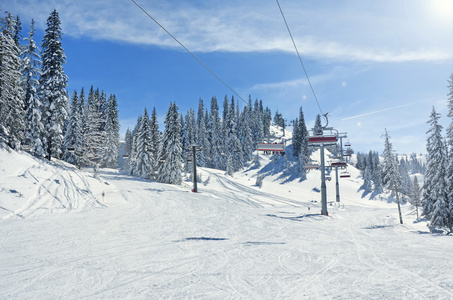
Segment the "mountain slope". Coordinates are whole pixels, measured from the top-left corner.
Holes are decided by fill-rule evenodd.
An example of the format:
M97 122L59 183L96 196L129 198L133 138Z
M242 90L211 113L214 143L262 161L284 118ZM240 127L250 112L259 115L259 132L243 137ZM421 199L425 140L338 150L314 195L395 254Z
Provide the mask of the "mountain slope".
M427 234L423 223L413 223L414 215L410 206L403 206L405 225L399 225L396 205L391 202L362 198L357 170L350 168L351 178L341 181L341 203L335 203L334 180L328 182L329 217L320 215L319 192L312 189L319 186L319 171L311 171L306 181L281 181L278 175L267 176L261 189L255 186L255 176L259 170L246 170L228 178L222 171L200 168L204 184L199 184L199 193L191 193L191 182L185 182L180 186L161 184L127 176L115 170L103 170L98 180L90 172L77 170L61 162L47 163L22 154L2 152L0 162L1 205L4 209L0 226L0 298L41 299L69 298L112 299L188 298L305 299L321 298L332 299L415 299L420 298L447 299L453 297L453 262L450 258L453 241L450 236ZM262 155L263 166L273 163L270 157Z

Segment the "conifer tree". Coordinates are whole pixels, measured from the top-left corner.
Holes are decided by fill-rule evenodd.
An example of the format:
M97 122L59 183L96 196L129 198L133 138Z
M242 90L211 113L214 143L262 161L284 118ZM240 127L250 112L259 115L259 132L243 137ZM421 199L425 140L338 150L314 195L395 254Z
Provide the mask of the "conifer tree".
M79 114L78 118L80 121L80 131L77 135L76 139L75 152L78 167L81 167L83 165L88 165L88 161L84 161L84 156L85 150L88 146L85 139L87 135L88 130L87 125L87 101L85 93L84 88L82 88L79 95L78 100L79 105L78 114Z
M103 158L104 164L106 167L113 168L117 167L119 143L120 139L119 132L120 128L116 96L113 94L109 96L107 107L107 113L105 126L106 138L106 151Z
M419 214L418 209L421 205L421 192L417 177L418 176L414 176L414 179L412 185L412 189L410 195L410 203L414 206L416 207L417 219L419 218Z
M269 136L270 134L270 128L272 119L271 112L271 111L267 106L264 110L262 117L263 123L263 136Z
M141 118L139 126L137 130L136 149L136 159L132 173L137 176L147 179L151 179L153 176L153 167L155 164L153 160L153 153L156 149L152 149L152 137L149 117L146 108L145 108L143 116Z
M427 141L427 168L424 181L424 190L422 203L423 205L423 215L424 215L431 219L434 211L436 201L443 197L442 195L445 191L446 186L445 184L445 150L441 132L443 127L439 123L440 114L437 113L434 107L433 107L428 124L430 124L430 128L427 132L428 136Z
M209 153L207 148L209 148L206 129L205 114L204 104L202 99L200 97L199 102L197 120L197 144L200 148L200 151L197 152L197 165L200 166L205 167L207 164L206 158Z
M20 70L21 66L20 49L14 38L17 38L17 32L16 21L9 12L2 22L2 31L0 34L0 121L0 135L5 142L14 149L18 149L23 138L23 132L25 128L24 119L24 106L23 89L21 83L21 74Z
M384 158L384 164L383 162L385 172L384 173L384 183L388 189L390 189L396 197L397 201L400 223L403 224L401 209L400 205L399 194L401 190L401 178L399 170L396 161L396 159L393 153L393 147L390 141L390 137L386 129L385 132L385 141L384 154L383 152Z
M367 164L367 165L364 171L362 171L362 175L364 182L363 186L362 186L366 193L367 192L372 192L372 175L371 164Z
M305 157L305 161L308 161L310 158L310 153L308 145L308 131L306 126L304 114L301 106L299 112L298 125L297 123L299 134L299 138L300 150L299 148L300 153L304 153Z
M180 130L181 132L181 124L176 103L171 103L165 119L165 128L160 145L159 156L160 163L157 178L158 181L164 183L177 184L181 184L182 180L181 172L182 160L182 148Z
M66 59L61 41L62 35L60 24L61 24L59 16L55 9L47 19L47 27L42 44L42 65L39 83L39 94L44 109L43 113L44 137L43 141L47 160L53 157L59 157L61 153L61 147L63 140L63 124L68 115L66 110L68 105L68 100L67 93L65 89L67 85L67 77L63 70L63 65Z
M208 138L210 145L211 158L210 163L210 167L217 169L224 170L226 169L226 164L223 148L224 141L222 133L222 125L219 116L217 100L215 97L212 97L211 102L211 107L209 124L208 129Z
M251 130L249 124L249 120L252 115L251 107L246 106L240 116L238 130L238 135L240 142L243 156L242 159L244 161L249 161L252 159L253 145L253 139Z
M251 127L253 136L253 141L256 146L258 143L263 141L264 137L263 118L258 100L256 99L254 103L253 112L253 117L254 125L255 126Z
M383 191L382 180L382 175L380 162L379 155L377 152L374 152L373 155L373 161L372 159L373 167L373 171L372 178L374 185L374 190L379 193L381 193Z
M156 171L157 169L158 152L159 146L160 137L158 121L156 110L154 106L151 116L150 120L151 136L151 148L155 150L153 153L153 159L154 163L153 170Z
M80 138L83 133L81 116L80 109L80 105L78 95L75 90L71 99L70 107L69 116L62 149L63 149L63 160L75 165L78 165L79 163L76 153L80 152L80 149L82 145Z
M228 159L232 158L232 169L231 167L232 172L236 172L243 167L242 154L242 148L239 139L237 135L237 121L236 117L235 108L234 98L232 96L230 107L227 115L226 126L226 131L227 145L225 153L228 155ZM227 163L230 164L230 162Z
M315 120L315 124L313 128L313 134L316 135L322 135L323 133L323 129L321 121L321 117L318 113Z
M132 133L130 129L131 128L127 128L125 135L125 147L124 151L123 158L125 158L125 163L122 168L127 170L130 166L130 162L132 145Z
M86 117L86 129L84 137L84 150L83 148L84 156L84 163L90 166L94 166L102 163L102 159L106 150L106 133L103 127L105 123L104 119L104 115L101 109L101 95L98 89L95 91L92 85L88 97L85 119Z
M447 104L448 112L447 116L452 119L446 131L447 133L447 141L448 153L446 174L447 190L448 204L449 202L448 209L450 212L450 218L453 218L453 73L449 77L448 85Z
M137 144L138 139L139 129L141 122L142 116L139 116L137 120L136 124L132 132L132 140L131 153L128 165L130 174L132 175L136 175L138 174L134 174L135 164L137 160L138 150Z
M306 180L307 176L306 177L307 170L305 169L306 161L307 163L306 157L307 157L303 151L300 151L298 158L298 162L300 170L300 179L301 181Z
M24 39L29 43L23 48L22 55L22 84L24 92L25 120L25 138L28 138L32 143L31 153L38 157L42 157L44 153L41 138L44 128L41 119L42 118L41 111L41 104L37 92L39 71L41 64L40 52L34 40L34 20L32 19L30 28L29 37Z

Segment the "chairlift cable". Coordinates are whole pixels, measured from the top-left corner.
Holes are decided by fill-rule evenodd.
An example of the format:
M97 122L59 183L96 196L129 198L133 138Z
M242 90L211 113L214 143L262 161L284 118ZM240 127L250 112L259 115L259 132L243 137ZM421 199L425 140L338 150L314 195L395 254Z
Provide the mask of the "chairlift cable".
M183 48L191 55L201 64L231 91L237 96L246 104L248 104L239 94L224 81L213 71L204 63L193 53L186 47L174 36L162 25L154 18L141 6L134 0L130 0L139 8L151 19L160 27L172 38Z
M290 29L283 12L279 2L280 1L276 0L277 3L283 19L285 23L287 29L293 44L298 57L301 65L303 69L310 87L315 99L321 115L324 115L321 108L315 92L310 80L308 74L304 65L302 59L298 50L295 42Z

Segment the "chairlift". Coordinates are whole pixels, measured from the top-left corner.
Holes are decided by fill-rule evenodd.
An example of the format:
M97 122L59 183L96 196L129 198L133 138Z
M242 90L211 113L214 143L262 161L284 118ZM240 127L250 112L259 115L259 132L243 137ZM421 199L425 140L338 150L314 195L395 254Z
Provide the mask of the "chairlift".
M319 136L313 135L315 136L309 136L308 141L309 144L316 144L314 145L323 144L328 145L330 144L335 145L337 141L337 136L333 135Z
M23 151L25 151L30 152L31 150L31 146L32 144L30 139L28 138L24 138L26 139L21 140L21 144L20 149Z
M125 154L121 157L123 157L123 159L128 159L129 157L129 155Z
M349 172L341 172L340 174L340 178L350 178L351 177Z
M332 162L331 165L333 167L341 167L339 168L347 167L347 163L345 162L338 161L336 162Z
M67 148L67 149L70 153L74 153L75 151L75 147L71 147L73 146Z
M349 141L347 141L344 146L347 147L351 147L351 145Z
M314 169L318 169L320 168L320 164L316 161L311 161L307 163L306 163L304 167L305 169L310 170Z

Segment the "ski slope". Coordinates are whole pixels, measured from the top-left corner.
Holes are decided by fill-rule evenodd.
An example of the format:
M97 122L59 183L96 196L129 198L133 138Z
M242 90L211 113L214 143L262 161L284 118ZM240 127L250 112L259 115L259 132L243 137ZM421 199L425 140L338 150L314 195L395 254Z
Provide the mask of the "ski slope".
M59 161L49 163L29 156L0 149L0 299L291 299L453 299L453 240L451 236L429 233L425 222L415 222L414 210L408 205L403 205L404 226L399 224L396 204L384 198L370 200L368 196L362 197L358 171L350 166L351 178L341 181L341 203L335 203L335 181L328 182L329 216L320 216L320 193L312 189L320 186L319 171L311 171L305 182L291 181L282 184L277 175L265 177L262 189L254 186L258 170L246 169L229 178L219 170L201 169L203 183L198 184L199 193L191 193L192 184L186 181L180 186L161 184L125 175L116 170L102 170L99 180L88 170L80 170ZM271 162L270 157L262 156L263 167Z

